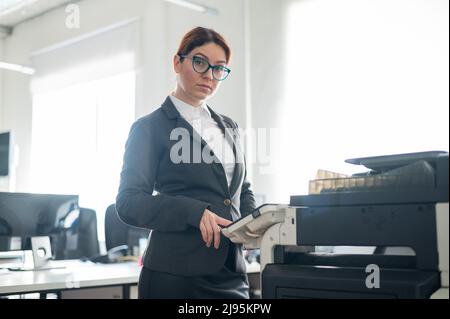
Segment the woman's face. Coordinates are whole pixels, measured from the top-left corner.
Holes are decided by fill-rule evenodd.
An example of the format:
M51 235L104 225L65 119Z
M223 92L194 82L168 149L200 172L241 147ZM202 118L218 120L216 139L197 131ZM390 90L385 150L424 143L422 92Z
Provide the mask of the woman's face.
M214 79L212 73L212 69L209 69L205 74L197 73L193 68L191 58L195 56L203 58L213 66L218 65L227 66L225 50L215 43L209 43L202 46L197 47L192 50L181 63L179 56L174 56L174 69L177 74L177 86L175 94L177 97L192 105L197 106L210 97L214 95L219 86L220 82Z

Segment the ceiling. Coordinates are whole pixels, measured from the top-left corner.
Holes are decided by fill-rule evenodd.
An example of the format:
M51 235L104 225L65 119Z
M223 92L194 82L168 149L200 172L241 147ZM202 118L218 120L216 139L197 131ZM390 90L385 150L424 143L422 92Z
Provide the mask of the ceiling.
M65 4L77 2L72 0L0 0L0 38L2 33L6 36L11 31L13 27L20 23L45 13L53 9L61 6Z
M80 1L81 0L0 0L0 39L5 37L11 34L13 28L17 25L23 22L46 13L47 12L62 6ZM219 14L216 9L197 4L187 0L164 0L166 1L195 10L212 14Z

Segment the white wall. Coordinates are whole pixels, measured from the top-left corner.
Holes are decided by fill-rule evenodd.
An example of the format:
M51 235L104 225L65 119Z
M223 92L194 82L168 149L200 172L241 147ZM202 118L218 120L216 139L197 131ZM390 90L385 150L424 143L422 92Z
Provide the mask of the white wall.
M140 117L156 109L175 86L175 78L171 67L172 59L182 35L190 28L199 25L213 27L227 38L233 50L233 74L222 87L220 93L211 100L211 105L218 111L230 116L243 125L245 121L244 70L243 66L244 52L244 35L241 27L244 23L243 3L239 0L210 0L207 4L218 9L220 13L217 17L195 12L169 4L161 0L85 0L78 3L80 7L81 29L66 29L65 24L66 14L63 7L19 25L15 28L13 34L4 40L4 57L8 61L26 65L30 63L30 55L34 52L70 39L131 18L139 17L141 21L141 46L137 76L136 117ZM30 78L19 73L9 72L4 74L3 94L2 95L4 104L1 128L13 130L20 152L16 176L15 191L30 192L30 167L32 107L30 89Z
M0 132L4 131L3 130L3 95L3 76L4 70L0 70ZM8 191L9 189L9 178L7 177L0 177L0 191ZM2 61L3 57L3 40L4 39L0 38L0 61Z
M0 131L2 128L2 124L3 118L2 114L3 106L3 76L4 70L0 70ZM3 57L3 39L0 38L0 61L2 61Z
M280 127L280 108L283 102L284 74L284 26L283 21L286 4L289 0L249 0L249 12L248 19L250 34L250 86L249 90L251 97L251 128L267 130ZM277 148L280 143L269 143L270 131L267 131L267 150L262 152L255 149L249 160L252 176L254 193L265 195L268 201L276 201L279 199L272 196L276 187L277 173L281 163L276 161ZM269 156L275 171L271 173L265 173L270 169Z

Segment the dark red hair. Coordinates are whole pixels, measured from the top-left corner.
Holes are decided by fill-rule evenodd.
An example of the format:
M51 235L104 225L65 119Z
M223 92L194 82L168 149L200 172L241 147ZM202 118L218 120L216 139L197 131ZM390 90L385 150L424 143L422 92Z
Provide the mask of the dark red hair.
M221 47L224 51L226 56L226 62L229 63L231 56L231 50L225 39L218 33L212 29L205 28L201 27L196 27L184 35L177 52L178 55L187 55L193 50L197 47L210 43L214 43Z

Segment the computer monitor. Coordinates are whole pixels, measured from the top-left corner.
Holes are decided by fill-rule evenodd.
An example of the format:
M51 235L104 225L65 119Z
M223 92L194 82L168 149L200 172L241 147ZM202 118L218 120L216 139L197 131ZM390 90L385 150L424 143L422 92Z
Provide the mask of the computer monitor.
M0 176L8 176L9 174L9 163L10 151L10 147L11 141L10 143L11 136L10 132L4 132L0 133Z
M59 235L60 231L66 228L68 216L74 215L71 213L78 209L78 195L35 194L21 193L10 193L0 192L0 251L20 250L29 249L29 242L31 237Z

